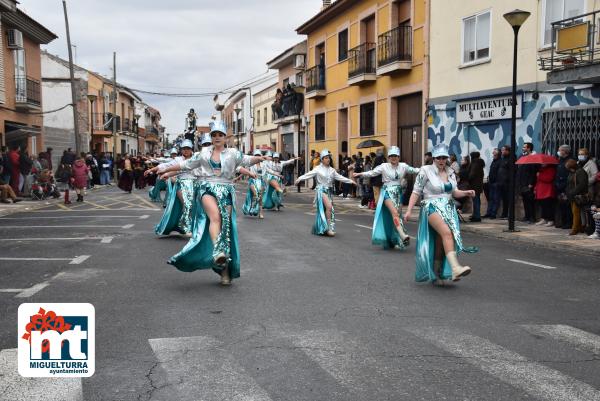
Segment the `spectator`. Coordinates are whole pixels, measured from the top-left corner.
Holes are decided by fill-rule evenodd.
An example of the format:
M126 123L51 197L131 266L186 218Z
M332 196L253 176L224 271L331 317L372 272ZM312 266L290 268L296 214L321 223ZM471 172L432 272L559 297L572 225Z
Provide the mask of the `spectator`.
M373 189L374 195L374 203L377 204L379 200L380 191L383 184L381 175L375 177L373 177L369 180ZM373 169L381 164L386 162L386 159L384 155L383 148L376 151L376 156L373 162Z
M16 203L21 201L22 199L18 197L17 196L10 185L8 185L1 177L0 180L0 202L5 203Z
M556 174L556 165L542 165L538 173L534 190L536 202L540 205L542 217L536 224L539 225L545 225L549 227L554 225L556 190L554 186L554 182Z
M7 183L10 182L11 174L11 165L9 157L5 147L1 147L0 150L0 179Z
M509 190L508 192L510 173L510 165L511 161L514 157L511 150L511 146L506 145L501 148L501 153L500 162L498 170L497 185L499 196L502 201L502 208L501 219L507 219L508 215L509 203Z
M449 159L450 163L450 166L454 172L456 176L458 176L460 169L460 164L458 163L456 154L452 154Z
M373 195L372 189L370 183L370 178L363 176L360 181L362 186L361 193L362 195L360 209L368 208ZM367 155L364 160L363 172L369 172L372 168L372 160L370 155Z
M11 175L10 180L10 185L15 193L18 195L20 194L20 158L21 156L19 152L19 145L13 145L8 153L8 156L10 164L10 171Z
M424 155L424 165L432 165L433 163L433 161L432 152L426 152Z
M500 194L498 188L498 174L501 162L501 154L499 148L494 148L492 154L493 158L492 162L490 166L488 177L489 197L487 197L488 205L487 211L483 218L496 219L497 213L500 203Z
M25 148L20 154L19 164L20 176L19 186L20 192L26 196L29 196L31 186L33 182L33 176L32 178L31 173L33 166L33 162Z
M570 204L566 194L569 172L565 165L568 160L572 160L571 153L571 147L565 144L560 146L559 147L557 153L559 160L559 165L558 163L554 184L556 190L557 202L558 200L555 222L557 228L570 229L572 226L572 214Z
M88 183L90 169L83 158L78 158L74 163L72 169L72 177L71 181L77 195L77 202L84 202L85 189Z
M52 161L52 154L53 148L49 147L47 147L46 151L39 154L39 161L43 168L44 169L48 169L52 171L53 170Z
M320 163L320 154L319 152L315 152L311 161L311 170L317 167ZM313 184L311 188L313 190L315 190L317 183L317 179L315 178L313 178Z
M485 162L481 158L479 152L475 151L470 153L471 159L471 164L469 168L468 178L469 182L469 189L475 190L475 195L473 198L473 212L470 221L473 222L481 222L481 217L480 213L481 205L481 194L483 191L483 186Z
M594 191L592 201L592 205L590 209L591 211L591 216L594 222L595 226L595 230L593 234L588 237L591 239L600 239L600 172L596 174L596 179L594 185Z
M589 157L589 152L587 148L580 148L578 152L578 163L588 175L588 192L587 203L581 206L581 211L582 225L587 228L589 233L591 234L594 224L592 220L590 212L591 200L593 196L595 182L598 171L598 167L595 161Z
M535 203L534 189L536 181L537 166L533 164L523 164L518 165L516 179L516 186L521 196L524 210L524 215L523 222L527 222L531 224L536 222L535 213ZM523 144L522 153L522 157L534 154L533 145L532 143L527 142Z
M100 160L100 185L110 185L111 177L112 165L112 161L109 153L102 153Z
M56 180L58 184L58 189L64 191L64 204L67 205L72 203L69 198L70 181L72 174L71 166L67 164L63 164L61 163L57 169L55 176Z
M298 176L304 175L306 171L305 168L305 155L304 151L300 154L300 158L298 161ZM300 183L299 184L297 187L297 190L299 194L301 192Z
M352 159L348 156L346 152L343 152L343 155L341 159L340 169L339 171L342 176L349 178L351 178L351 175L349 175L350 166L352 165ZM341 189L340 197L347 198L349 191L350 193L350 188L351 184L340 183L342 191Z
M581 232L583 232L581 217L580 213L581 207L587 204L588 184L588 176L584 169L574 160L568 160L565 165L570 172L567 185L566 194L571 204L573 219L573 223L569 235L576 235Z

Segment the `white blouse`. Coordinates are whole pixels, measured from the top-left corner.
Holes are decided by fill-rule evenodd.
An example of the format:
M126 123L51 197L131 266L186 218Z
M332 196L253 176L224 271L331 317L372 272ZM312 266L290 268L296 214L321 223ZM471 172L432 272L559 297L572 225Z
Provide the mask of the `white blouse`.
M421 196L426 200L427 199L443 197L450 198L452 197L452 193L457 187L457 180L454 172L450 167L446 167L446 172L448 176L448 183L444 183L438 172L437 166L432 165L426 165L421 167L413 188L413 192Z
M281 174L284 166L294 163L297 160L293 159L289 159L289 160L277 162L277 163L273 161L267 161L265 165L265 167L268 173L275 174Z
M251 165L253 157L245 155L237 149L229 148L223 149L220 155L220 169L216 167L214 161L210 161L213 151L213 146L209 146L196 153L189 159L184 161L180 161L179 165L182 171L196 170L198 175L202 177L204 181L223 183L230 183L235 176L236 170L238 166L248 167Z
M373 169L369 171L362 173L362 177L374 177L380 175L382 176L382 180L385 186L400 185L406 174L415 174L419 173L420 169L412 167L405 163L400 163L395 167L390 163L382 163Z
M309 172L297 178L300 181L309 179L315 177L317 181L317 185L329 188L333 186L335 180L350 184L354 183L353 181L339 174L334 168L330 167L326 167L321 164L313 169Z

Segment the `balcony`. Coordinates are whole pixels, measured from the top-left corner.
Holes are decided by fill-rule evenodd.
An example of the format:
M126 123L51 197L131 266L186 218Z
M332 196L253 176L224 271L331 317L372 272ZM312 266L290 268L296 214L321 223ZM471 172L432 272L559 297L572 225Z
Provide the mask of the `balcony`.
M367 42L349 50L348 79L348 85L360 85L367 84L376 80L376 44Z
M116 126L116 132L121 131L121 120L120 116L116 116L112 118L113 117L111 113L105 113L105 121L104 125L106 129L112 132L113 128L113 122Z
M125 118L124 120L123 127L123 131L130 132L134 131L132 126L131 121L129 118Z
M403 25L395 28L383 34L378 37L378 49L377 72L378 76L390 74L397 71L408 70L412 69L412 26L407 26Z
M41 89L40 82L27 77L17 76L15 79L15 105L17 109L27 111L39 111L41 108Z
M598 21L600 10L588 13L558 21L552 23L552 33L553 43L550 50L550 56L543 56L539 58L540 69L549 72L547 76L547 82L551 84L600 84L600 50L597 46L600 42Z
M94 131L94 135L112 135L112 131L107 127L107 121L108 119L106 113L92 113L91 118L91 123Z
M276 125L298 120L303 112L304 96L300 88L289 87L289 88L284 89L282 98L275 101L271 106L274 120L273 121Z
M326 95L325 82L325 67L320 65L316 65L306 71L306 93L305 97L308 99L317 98L321 98Z

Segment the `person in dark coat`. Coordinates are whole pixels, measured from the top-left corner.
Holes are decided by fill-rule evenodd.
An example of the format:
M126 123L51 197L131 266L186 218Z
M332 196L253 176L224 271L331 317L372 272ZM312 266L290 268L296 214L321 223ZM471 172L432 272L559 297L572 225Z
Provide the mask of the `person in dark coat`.
M370 181L373 188L374 194L374 199L376 205L379 201L379 197L383 184L381 176L372 177ZM385 157L382 149L379 149L377 152L373 162L373 168L377 167L377 166L386 162L386 158Z
M534 189L536 182L536 177L538 169L538 166L534 164L523 164L518 165L516 179L516 187L521 196L525 215L522 222L534 223L536 222L535 213L535 206ZM522 153L522 157L534 154L533 145L532 143L527 142L523 144Z
M559 161L554 182L558 202L557 205L557 215L555 221L557 228L570 229L573 222L573 218L569 201L566 195L566 191L569 174L569 172L565 165L568 160L573 160L571 153L571 147L566 144L559 146L557 153Z
M495 219L500 205L500 194L498 188L498 173L500 168L501 160L501 154L499 148L494 148L492 153L493 157L488 176L489 198L487 198L488 204L487 212L484 217L485 218Z
M473 222L480 222L481 220L480 210L481 206L481 194L483 191L483 186L485 162L481 158L479 152L475 151L470 153L471 159L468 176L470 189L475 191L475 197L473 197L473 212L470 221Z
M43 152L39 153L38 158L44 169L53 170L52 159L52 154L53 148L49 147L48 147L45 152Z
M567 197L571 203L573 222L569 235L576 235L581 232L584 232L584 228L582 224L580 212L582 205L579 197L586 195L588 192L588 176L585 170L574 160L570 160L566 162L565 167L569 170L569 174L566 191Z
M510 168L511 158L513 158L511 151L511 147L507 145L501 148L501 155L499 161L498 171L497 176L497 189L499 198L502 200L502 208L501 219L507 219L508 215L509 195L508 186L509 188Z

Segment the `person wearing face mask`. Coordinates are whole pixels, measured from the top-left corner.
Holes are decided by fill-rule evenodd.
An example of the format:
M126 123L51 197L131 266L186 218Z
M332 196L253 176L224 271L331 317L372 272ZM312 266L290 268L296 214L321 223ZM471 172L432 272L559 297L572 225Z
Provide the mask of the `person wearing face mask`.
M538 168L535 164L520 164L517 169L516 180L517 189L521 195L524 211L524 218L521 220L530 224L536 223L535 212L535 201L534 190L536 182L536 176ZM532 143L528 142L523 144L522 153L522 157L534 154L534 148Z
M578 165L586 172L588 179L588 190L587 201L585 205L581 206L581 215L582 223L589 233L591 233L594 223L589 209L594 191L594 185L596 180L596 176L598 172L598 167L595 161L590 157L588 148L580 148L578 151Z
M569 171L565 166L567 161L573 159L571 156L571 146L564 144L559 146L557 153L559 161L554 182L554 186L556 191L557 203L557 210L555 222L557 228L570 229L572 225L573 221L571 206L566 194L567 182L568 184Z
M568 198L571 204L573 219L573 224L569 235L572 236L584 231L582 225L581 214L581 210L587 202L588 186L588 177L586 171L574 160L568 160L565 166L570 171L566 192Z

